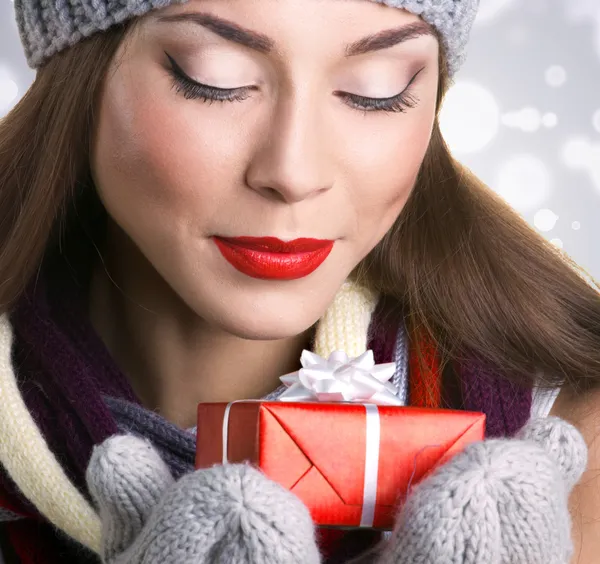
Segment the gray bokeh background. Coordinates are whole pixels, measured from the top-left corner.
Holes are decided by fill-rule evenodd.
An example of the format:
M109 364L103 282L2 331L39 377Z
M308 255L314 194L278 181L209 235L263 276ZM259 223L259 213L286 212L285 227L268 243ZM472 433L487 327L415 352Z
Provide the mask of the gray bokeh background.
M542 234L569 254L596 278L600 280L600 256L595 243L600 239L600 0L481 0L480 12L473 31L468 60L459 74L443 108L442 123L444 135L457 156L503 197ZM0 117L6 114L26 90L35 74L27 67L20 46L11 0L0 0Z

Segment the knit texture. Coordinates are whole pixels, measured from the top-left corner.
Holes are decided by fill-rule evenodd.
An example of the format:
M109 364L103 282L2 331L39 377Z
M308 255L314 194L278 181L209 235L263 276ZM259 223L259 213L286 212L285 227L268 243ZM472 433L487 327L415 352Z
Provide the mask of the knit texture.
M78 541L96 551L99 547L100 531L100 522L94 511L64 473L63 469L49 449L36 424L26 406L17 387L12 365L12 332L7 315L0 317L0 395L4 416L0 418L0 459L7 472L12 476L17 476L20 489L27 498L36 500L36 507L55 525ZM37 456L14 456L20 452L34 452Z
M95 448L87 472L89 488L100 509L103 526L102 560L107 564L180 564L185 562L247 564L318 564L320 560L310 513L296 496L249 465L233 464L195 471L174 482L168 468L148 441L130 436L116 436Z
M505 378L498 378L497 372L486 362L472 356L456 363L458 371L461 375L460 383L462 388L463 408L468 411L482 411L487 415L486 432L487 437L513 436L525 424L513 415L516 413L532 412L532 394L523 393L523 388L512 381Z
M126 21L132 18L142 16L150 11L186 1L180 0L14 0L16 19L29 67L39 68L51 57L63 50L94 34ZM449 75L454 75L464 61L470 31L478 9L479 0L373 0L382 4L406 10L419 16L433 26L439 33L447 54Z
M194 470L196 449L196 436L191 432L187 432L158 414L136 403L117 398L106 397L105 400L118 426L120 434L129 434L150 440L155 448L169 468L171 474L176 479Z
M326 359L333 351L342 350L352 357L356 357L366 351L367 337L372 315L378 303L378 296L369 290L347 280L338 291L333 301L328 308L316 329L313 351Z
M410 387L411 405L418 407L432 408L436 408L441 405L442 389L442 374L439 366L438 355L436 348L427 335L422 335L420 341L420 355L413 355L410 360L410 370L413 375L410 381Z
M531 420L514 439L492 439L472 445L414 488L400 514L392 538L378 564L568 564L573 551L568 503L568 493L584 472L587 462L587 448L582 436L574 427L564 421L553 418Z

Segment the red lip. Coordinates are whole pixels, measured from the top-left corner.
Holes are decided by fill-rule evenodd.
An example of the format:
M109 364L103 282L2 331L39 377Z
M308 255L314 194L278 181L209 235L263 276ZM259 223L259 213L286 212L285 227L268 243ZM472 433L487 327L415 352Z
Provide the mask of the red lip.
M291 280L304 277L315 271L325 260L333 248L334 241L302 238L287 242L273 237L238 237L234 238L214 237L214 241L224 258L239 271L253 278L283 280Z

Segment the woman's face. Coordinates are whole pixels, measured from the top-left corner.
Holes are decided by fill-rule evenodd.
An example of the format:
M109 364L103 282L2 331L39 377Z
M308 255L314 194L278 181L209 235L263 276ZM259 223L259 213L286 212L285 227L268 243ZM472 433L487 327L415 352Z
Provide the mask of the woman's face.
M134 243L133 247L184 304L206 321L236 335L257 339L283 338L303 332L321 316L348 275L390 229L409 196L427 148L435 116L438 79L438 43L424 22L414 15L367 0L194 0L146 15L122 47L106 78L94 146L93 171L100 197L118 229ZM270 240L241 238L318 239L286 248Z

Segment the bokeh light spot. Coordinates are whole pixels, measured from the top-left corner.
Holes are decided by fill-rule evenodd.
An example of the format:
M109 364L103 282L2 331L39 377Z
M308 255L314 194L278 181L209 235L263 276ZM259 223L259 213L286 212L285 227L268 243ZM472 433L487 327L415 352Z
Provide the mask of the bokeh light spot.
M457 82L448 92L440 114L440 128L445 139L452 151L456 153L470 153L482 150L497 134L500 122L500 111L495 98L487 89L477 83L467 82Z
M504 164L500 170L495 187L497 193L514 208L522 213L529 212L540 207L550 197L551 187L551 174L544 162L532 155L526 154L513 157Z
M544 127L549 128L555 128L558 123L558 117L555 113L551 112L548 112L543 115L542 119L542 123Z
M545 75L545 79L547 84L552 87L557 88L562 86L565 84L567 77L566 71L563 66L557 65L553 65L546 70Z
M599 133L600 133L600 109L599 109L594 112L592 119L592 123L595 130Z
M553 230L559 217L552 210L548 209L542 209L535 213L534 220L534 224L537 229L543 232L547 232Z

